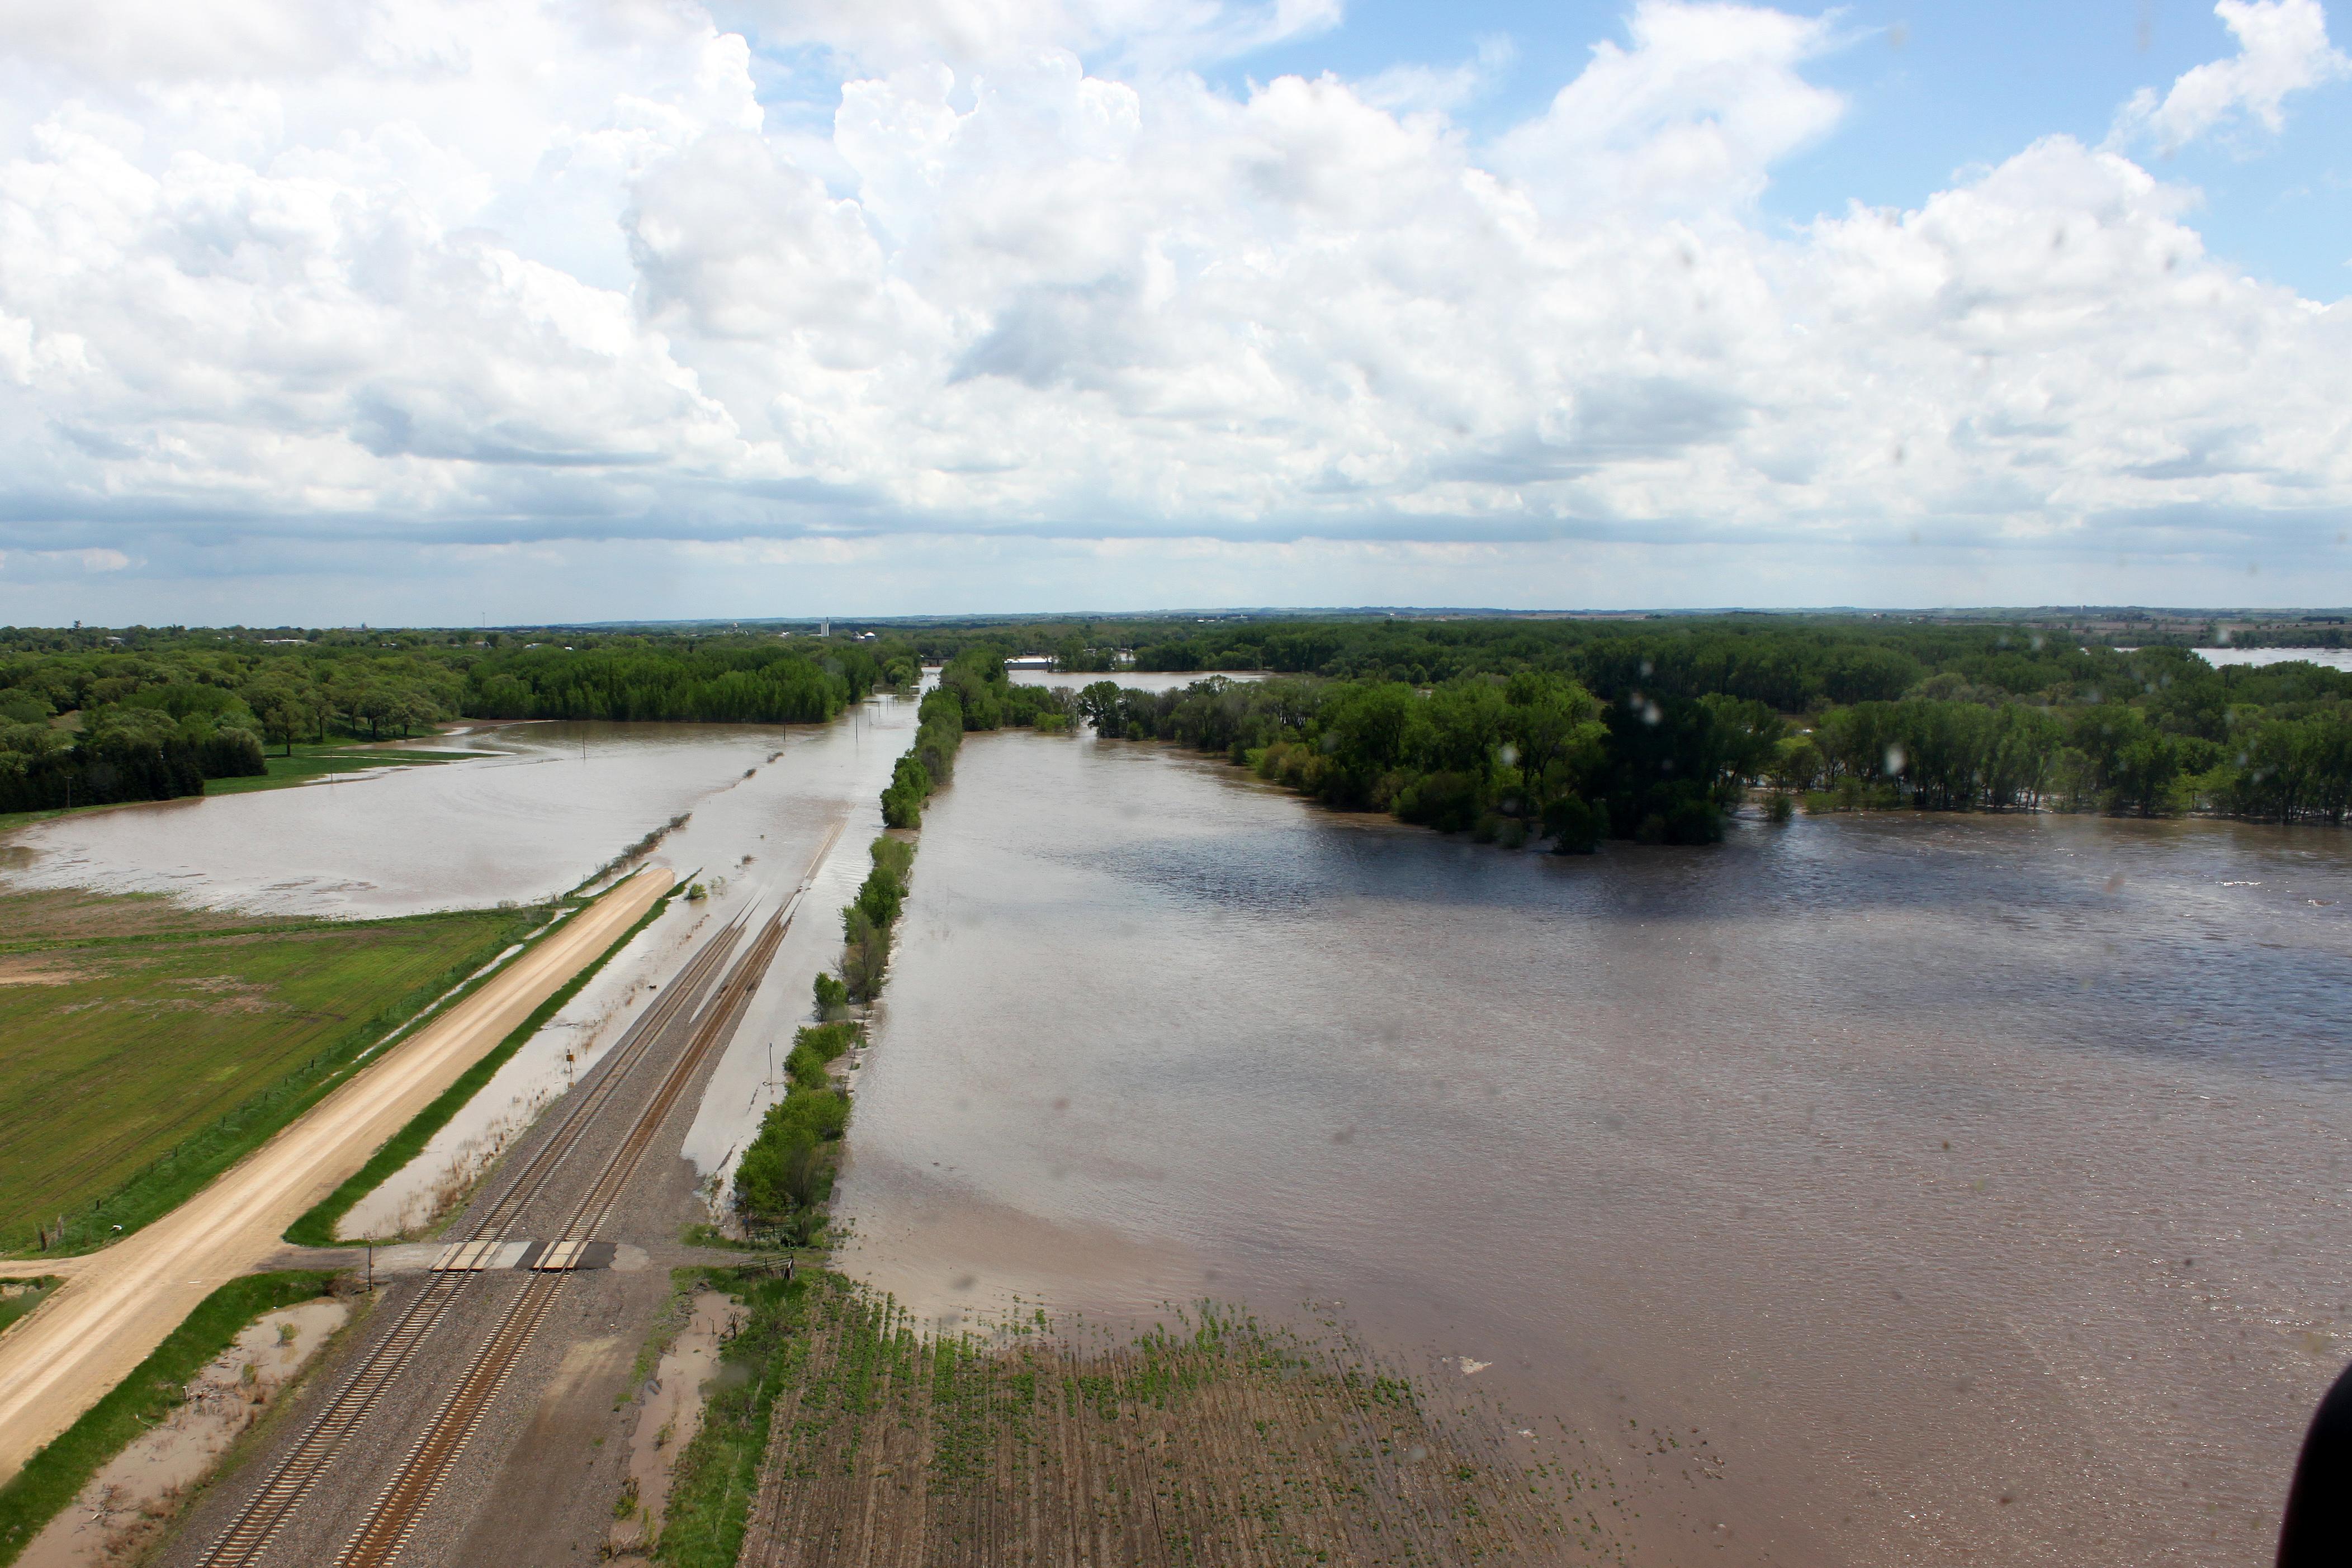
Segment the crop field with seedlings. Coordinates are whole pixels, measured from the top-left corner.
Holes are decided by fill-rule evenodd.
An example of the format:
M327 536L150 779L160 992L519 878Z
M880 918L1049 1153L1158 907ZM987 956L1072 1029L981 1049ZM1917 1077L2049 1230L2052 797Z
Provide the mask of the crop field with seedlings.
M1048 1322L992 1340L922 1333L895 1304L819 1272L754 1300L753 1316L730 1350L738 1419L715 1418L681 1462L680 1494L695 1500L664 1544L665 1562L733 1561L734 1531L717 1527L727 1499L742 1510L741 1563L831 1568L871 1564L1428 1564L1583 1563L1614 1558L1576 1472L1517 1438L1497 1414L1465 1401L1444 1409L1412 1384L1380 1373L1344 1338L1315 1339L1205 1310L1173 1330L1128 1339ZM757 1434L765 1448L755 1495L743 1486L745 1439Z

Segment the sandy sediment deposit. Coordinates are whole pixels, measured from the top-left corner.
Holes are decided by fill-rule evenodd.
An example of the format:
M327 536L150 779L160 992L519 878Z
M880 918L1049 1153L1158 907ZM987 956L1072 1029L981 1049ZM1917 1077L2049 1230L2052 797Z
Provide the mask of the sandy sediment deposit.
M668 872L653 868L628 880L575 915L440 1017L391 1050L177 1209L80 1264L50 1300L0 1340L0 1478L7 1477L130 1373L210 1291L280 1251L283 1229L357 1171L373 1151L516 1028L544 1000L624 935L671 884Z
M99 1470L69 1506L28 1543L16 1568L84 1568L134 1560L170 1516L174 1500L186 1487L202 1479L351 1314L343 1301L321 1299L268 1312L243 1330L230 1348L204 1367L186 1387L187 1400Z
M625 1516L616 1520L607 1539L612 1562L646 1563L659 1535L677 1457L694 1438L702 1418L706 1384L719 1372L721 1349L745 1316L742 1305L727 1295L705 1290L693 1296L687 1324L659 1359L654 1377L647 1387L633 1435L624 1492Z

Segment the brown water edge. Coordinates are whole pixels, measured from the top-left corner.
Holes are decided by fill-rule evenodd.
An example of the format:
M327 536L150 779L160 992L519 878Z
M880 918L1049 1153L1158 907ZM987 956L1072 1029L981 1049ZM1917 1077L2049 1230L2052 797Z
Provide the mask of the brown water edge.
M2218 824L1904 816L1747 826L1716 852L1615 848L1592 861L1514 855L1315 809L1223 768L1148 747L980 736L930 813L881 1038L866 1066L840 1205L856 1230L844 1265L935 1320L1027 1301L1115 1317L1212 1294L1267 1312L1341 1312L1381 1354L1475 1373L1508 1406L1612 1443L1638 1561L2263 1563L2301 1424L2352 1342L2340 1255L2348 1213L2352 873L2341 835Z

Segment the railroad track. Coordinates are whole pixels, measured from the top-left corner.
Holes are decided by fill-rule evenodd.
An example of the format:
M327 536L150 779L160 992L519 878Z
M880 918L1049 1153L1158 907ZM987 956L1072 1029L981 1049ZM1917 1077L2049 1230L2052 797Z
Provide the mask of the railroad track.
M429 1276L416 1298L317 1416L201 1561L205 1568L237 1568L257 1559L322 1474L473 1274L438 1271ZM740 918L713 936L625 1034L585 1093L565 1110L555 1129L507 1181L500 1196L467 1232L468 1240L500 1239L582 1139L598 1110L610 1100L625 1076L680 1016L688 1013L741 935Z
M338 1568L383 1568L395 1558L418 1525L560 1291L566 1271L534 1273L384 1489L365 1522L335 1559ZM789 912L772 916L713 998L693 1038L634 1124L622 1147L572 1212L554 1242L587 1239L609 1215L646 1151L711 1054L730 1040L783 936Z

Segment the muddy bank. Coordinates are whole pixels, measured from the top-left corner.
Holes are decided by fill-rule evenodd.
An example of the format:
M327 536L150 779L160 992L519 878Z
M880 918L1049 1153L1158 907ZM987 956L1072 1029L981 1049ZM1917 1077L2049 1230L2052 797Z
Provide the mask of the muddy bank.
M607 1546L612 1561L648 1563L659 1541L678 1457L699 1433L709 1383L720 1369L721 1353L746 1316L747 1307L730 1295L702 1289L687 1300L684 1325L659 1356L651 1379L641 1392L642 1404L631 1434L626 1472Z
M352 1313L350 1305L340 1300L321 1299L267 1312L239 1333L230 1348L207 1364L185 1385L185 1402L108 1462L16 1558L18 1568L92 1568L137 1560L168 1524L187 1490L206 1477L240 1436L260 1419Z

